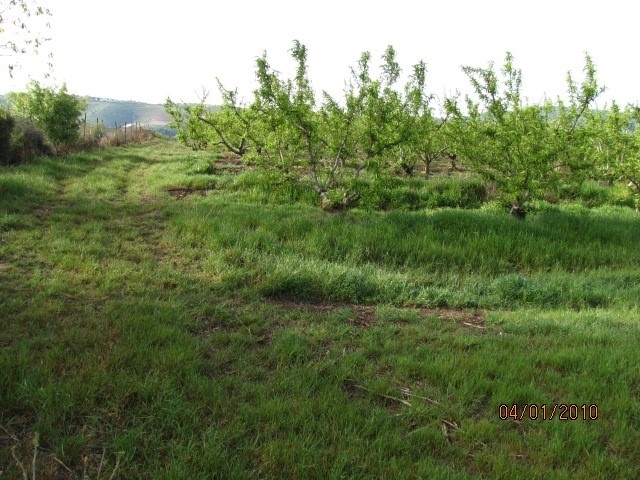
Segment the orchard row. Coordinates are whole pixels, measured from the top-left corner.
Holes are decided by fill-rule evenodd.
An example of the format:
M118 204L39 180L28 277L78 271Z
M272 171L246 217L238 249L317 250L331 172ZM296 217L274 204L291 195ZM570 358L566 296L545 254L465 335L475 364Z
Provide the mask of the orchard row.
M522 72L514 66L512 54L507 53L503 67L497 73L492 63L486 68L462 67L475 93L471 96L446 98L439 103L427 87L426 64L422 61L414 65L405 85L398 85L401 71L394 48L389 46L384 53L379 75L374 78L371 72L371 54L365 51L351 71L342 98L335 98L324 92L319 103L308 76L306 47L295 40L291 53L296 65L295 77L285 79L269 65L266 53L256 61L257 88L250 103L241 103L236 90L229 90L217 82L224 101L219 108L207 107L205 95L200 104L182 105L167 100L165 108L172 117L180 141L195 149L214 148L232 152L255 164L312 187L324 208L348 208L356 204L364 188L375 188L391 175L414 175L419 169L429 176L432 163L442 157L458 159L496 189L500 198L515 217L524 218L530 203L564 186L590 179L609 182L624 181L640 198L640 132L635 128L640 118L640 110L632 105L622 109L615 104L606 111L594 109L595 99L605 90L597 83L595 66L588 54L585 60L584 77L580 83L567 76L568 100L547 100L541 104L528 104L521 96Z

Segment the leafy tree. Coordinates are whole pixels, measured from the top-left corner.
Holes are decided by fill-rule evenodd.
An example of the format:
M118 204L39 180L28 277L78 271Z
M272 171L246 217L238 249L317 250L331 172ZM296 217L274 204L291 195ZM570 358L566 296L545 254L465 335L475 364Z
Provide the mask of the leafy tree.
M85 101L68 93L65 83L58 90L48 87L42 87L36 80L29 83L28 91L23 93L11 93L6 96L16 113L33 121L43 130L49 140L57 147L71 145L79 141L80 133L81 115L87 106Z
M556 169L557 177L564 181L579 184L587 177L591 176L596 165L594 154L595 142L599 135L599 129L589 121L597 113L592 110L593 105L598 96L605 91L604 87L598 85L595 65L589 55L585 55L584 78L580 84L575 81L569 71L567 75L568 105L559 98L555 107L554 132L558 139L559 148Z
M256 131L257 115L253 108L244 106L238 100L236 91L226 90L218 80L218 86L223 98L223 104L219 107L211 107L206 104L208 93L204 91L201 100L198 104L178 105L168 98L165 104L165 111L173 118L169 126L177 129L177 136L179 141L195 150L210 148L222 148L244 158L252 148L260 149L262 144Z
M206 149L213 140L210 129L198 118L205 112L206 108L204 101L200 104L194 105L180 105L167 98L164 107L166 112L172 119L168 126L177 130L177 139L183 144L195 150L199 150Z
M340 168L346 166L346 157L355 119L354 102L347 100L346 105L342 106L325 93L325 103L320 110L316 109L315 94L310 85L307 70L307 48L296 40L290 53L297 64L295 79L282 80L271 68L267 60L266 53L257 60L257 75L259 86L255 93L254 107L262 116L265 128L262 154L288 171L303 166L308 172L312 187L320 197L322 207L333 208L339 200L342 207L349 207L357 198L357 194L344 190L342 199L331 198L329 192L336 187L340 179Z
M445 133L446 126L449 119L449 112L442 118L436 118L433 114L433 106L434 96L426 91L426 64L421 61L413 67L413 72L405 89L405 94L410 116L414 122L409 132L405 146L399 150L400 165L407 175L412 175L416 165L421 162L424 166L425 177L429 177L432 162L441 157L450 155L449 151L452 149L451 141Z
M364 52L359 60L357 70L352 68L352 80L355 84L356 89L349 94L357 109L357 117L355 125L358 137L357 142L359 151L363 157L363 166L378 178L382 175L397 152L409 139L414 128L414 120L402 95L394 87L398 81L401 71L400 67L396 59L396 52L392 46L388 46L382 57L381 74L380 78L374 80L370 74L370 62L371 56L369 52Z
M640 128L640 108L636 106L628 106L622 110L615 102L607 112L596 112L589 117L589 123L595 133L594 152L599 164L601 177L609 181L622 181L626 183L635 197L637 208L640 208Z
M38 53L43 44L49 40L44 34L33 27L40 23L35 20L45 20L44 28L49 28L49 24L46 19L51 16L51 12L33 1L21 0L0 0L0 50L6 52L3 56L17 56L26 54L30 52ZM10 76L12 76L16 63L10 63L8 67ZM49 54L49 68L53 67L50 60L53 55Z
M589 107L602 90L598 86L595 76L595 68L589 56L586 57L585 78L579 88L569 74L568 81L570 101L568 106L560 102L557 107L547 100L541 105L526 105L521 98L521 71L514 67L512 54L507 53L500 83L491 63L488 68L463 67L478 100L466 97L466 113L462 112L455 101L448 102L449 112L454 120L453 137L457 150L483 178L495 184L503 200L509 205L511 213L518 218L524 219L530 202L558 184L559 180L584 167L588 160L583 147L585 140L585 116Z
M216 111L205 106L203 101L197 105L178 105L168 99L165 107L174 120L182 142L195 148L222 147L274 172L280 172L288 180L300 181L309 185L318 194L322 208L348 208L356 203L366 182L359 181L360 173L367 171L378 185L389 172L397 152L417 136L412 133L416 122L408 96L395 89L401 72L393 47L389 46L382 57L381 76L375 80L370 73L371 54L363 53L346 86L343 98L335 98L322 91L322 102L318 102L309 80L307 68L307 48L295 40L290 54L296 64L295 77L284 80L271 66L265 53L255 62L258 85L251 104L245 105L238 102L236 91L226 90L218 81L224 104ZM425 124L431 117L431 111L420 104L414 108L422 114ZM423 81L417 94L426 96ZM423 153L429 148L421 146Z

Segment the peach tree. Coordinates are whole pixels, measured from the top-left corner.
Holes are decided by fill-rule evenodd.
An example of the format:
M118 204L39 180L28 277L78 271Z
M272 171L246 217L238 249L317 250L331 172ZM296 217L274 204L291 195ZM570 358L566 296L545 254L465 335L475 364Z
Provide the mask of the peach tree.
M503 202L509 207L511 214L520 219L524 219L531 202L553 189L563 180L569 180L594 162L584 147L589 132L585 127L588 110L602 90L598 85L595 74L595 67L589 56L586 57L585 78L579 86L568 76L569 101L566 105L561 101L556 105L547 100L541 105L528 105L523 99L521 93L521 70L514 68L512 55L508 52L499 78L491 63L488 68L462 67L474 90L474 97L466 96L466 112L454 100L448 103L449 113L453 120L452 136L457 150L474 170L487 181L495 185Z

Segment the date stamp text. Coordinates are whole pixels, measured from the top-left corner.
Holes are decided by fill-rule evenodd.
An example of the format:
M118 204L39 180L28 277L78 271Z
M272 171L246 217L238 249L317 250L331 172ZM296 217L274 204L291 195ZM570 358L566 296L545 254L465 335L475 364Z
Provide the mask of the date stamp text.
M576 404L552 404L548 405L544 404L501 404L499 407L499 418L502 420L522 420L526 419L535 420L552 420L556 419L561 421L578 420L594 420L598 419L599 413L599 407L595 404L584 404L580 405Z

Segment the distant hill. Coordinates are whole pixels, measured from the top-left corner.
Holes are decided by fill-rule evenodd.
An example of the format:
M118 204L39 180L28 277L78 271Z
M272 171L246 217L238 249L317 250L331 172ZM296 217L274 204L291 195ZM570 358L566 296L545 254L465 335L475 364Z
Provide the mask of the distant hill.
M169 136L175 136L175 132L166 126L172 120L166 113L164 109L164 105L158 104L151 104L133 101L125 101L95 97L87 97L87 104L86 114L87 124L104 123L104 126L108 129L114 128L116 124L119 126L137 123L144 127L152 129ZM0 104L7 104L4 96L0 95Z
M124 124L139 123L145 126L165 126L172 120L166 113L162 104L149 104L141 102L131 101L125 101L93 97L89 97L87 109L87 122L99 120L100 122L104 122L105 126L109 128L116 124L120 125Z
M94 123L98 121L104 124L106 128L112 128L116 125L121 126L125 124L131 124L138 123L145 127L159 131L170 136L174 136L175 132L167 128L167 124L172 120L164 110L164 106L160 104L149 104L141 102L115 100L96 97L87 97L88 104L86 112L87 124Z

